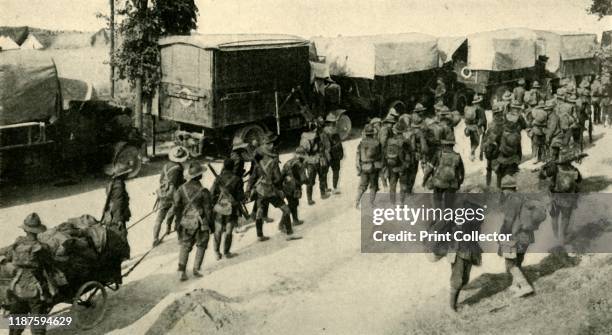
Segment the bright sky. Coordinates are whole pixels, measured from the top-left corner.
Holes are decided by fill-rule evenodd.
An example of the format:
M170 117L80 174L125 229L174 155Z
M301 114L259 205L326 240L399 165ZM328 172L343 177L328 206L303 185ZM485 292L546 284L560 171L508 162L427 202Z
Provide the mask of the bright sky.
M200 10L199 31L214 33L241 33L256 32L296 34L305 37L316 35L330 36L406 32L414 31L436 35L456 35L508 27L528 27L537 29L582 31L599 33L604 30L612 29L612 17L601 20L586 14L586 9L591 0L195 0ZM94 31L104 26L104 22L94 16L96 12L108 13L108 0L0 0L0 25L26 25L54 29ZM125 0L116 0L119 4Z

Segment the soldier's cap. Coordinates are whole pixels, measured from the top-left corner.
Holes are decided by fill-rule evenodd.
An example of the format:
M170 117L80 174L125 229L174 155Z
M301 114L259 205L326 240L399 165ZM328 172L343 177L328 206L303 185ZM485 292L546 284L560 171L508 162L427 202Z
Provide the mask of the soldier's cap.
M567 91L565 88L561 87L557 89L556 93L557 97L561 98L564 97Z
M434 106L434 109L437 111L442 109L446 107L442 101L438 101Z
M509 91L506 90L503 94L502 96L502 100L507 101L511 101L513 97L513 94Z
M47 229L47 227L41 223L41 221L37 213L34 212L30 214L25 218L21 227L24 231L36 234L45 232Z
M404 123L405 122L398 122L393 126L392 131L396 134L401 134L405 132L406 131L406 127Z
M538 107L544 107L546 103L544 100L545 99L540 99L537 104Z
M507 121L514 123L518 121L520 117L520 113L515 110L510 110L512 111L508 111L505 116Z
M507 175L502 178L501 184L501 188L504 189L516 189L517 187L517 182L515 174L511 174L513 175Z
M500 102L493 104L492 109L492 113L494 114L498 114L503 112L503 106Z
M295 150L295 155L300 156L302 156L306 155L306 151L302 146L298 146Z
M584 96L590 96L590 90L587 88L583 88L581 91L581 95Z
M395 116L391 114L387 115L383 121L383 123L396 123L397 121L397 120L396 116Z
M197 177L202 175L206 171L206 167L205 167L200 164L196 162L191 162L188 166L188 167L184 172L184 176L186 180L191 180Z
M371 124L367 124L364 128L364 134L367 135L374 135L375 133L375 131L372 125Z
M577 98L576 94L572 94L572 95L568 97L567 95L566 97L566 101L569 102L577 102L578 100L578 96Z
M332 113L329 113L326 117L325 121L328 122L336 122L338 120L336 116Z
M418 103L417 103L414 108L413 112L418 113L424 111L426 111L426 109L422 104Z
M473 97L472 104L474 104L479 103L483 101L483 97L480 95L479 94L475 94Z
M110 169L105 169L105 174L106 174L113 177L114 178L122 176L130 173L134 170L133 169L132 167L126 164L119 162L117 162L110 167Z
M235 151L241 149L247 149L249 145L248 143L245 143L241 137L235 137L233 140L232 147L232 151Z
M264 136L262 143L263 141L263 144L267 144L274 143L278 138L278 137L275 133L269 132Z
M374 124L378 123L382 123L382 120L378 117L374 117L374 118L370 120L369 124L373 125Z
M516 100L513 100L511 104L511 108L520 109L524 109L523 103L522 105L519 101Z
M395 108L391 107L389 110L388 116L392 116L397 117L399 116L399 114Z
M178 163L182 163L186 161L189 157L189 154L187 150L181 146L175 146L169 151L168 156L170 161Z
M556 103L555 103L554 99L549 99L551 100L547 100L544 107L545 110L551 110L555 107Z
M532 85L532 88L539 88L541 87L538 81L534 81Z
M521 85L525 85L525 80L524 78L520 78L518 81L518 84Z

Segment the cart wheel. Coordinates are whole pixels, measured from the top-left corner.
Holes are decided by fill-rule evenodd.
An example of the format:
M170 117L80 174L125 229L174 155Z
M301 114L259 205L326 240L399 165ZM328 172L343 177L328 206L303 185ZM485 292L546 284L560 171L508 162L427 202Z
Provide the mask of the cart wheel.
M352 127L352 123L350 119L346 114L342 114L338 119L336 125L337 125L337 129L341 140L345 140L349 135L351 131Z
M261 145L261 139L263 138L265 131L262 127L256 124L251 124L239 129L235 134L234 138L239 138L245 143L252 144L253 140L257 140Z
M72 313L75 318L77 326L81 329L90 329L100 323L104 317L106 310L107 293L104 287L100 282L95 281L91 281L82 285L77 292L73 300L72 309Z
M407 113L407 108L404 102L400 100L396 100L392 102L391 102L388 107L387 109L387 113L385 116L389 114L392 108L396 110L396 112L400 115Z
M132 178L137 176L141 170L142 164L141 160L140 151L137 147L131 145L127 145L122 148L120 152L116 155L114 163L121 163L131 167L133 171L128 174L128 178Z

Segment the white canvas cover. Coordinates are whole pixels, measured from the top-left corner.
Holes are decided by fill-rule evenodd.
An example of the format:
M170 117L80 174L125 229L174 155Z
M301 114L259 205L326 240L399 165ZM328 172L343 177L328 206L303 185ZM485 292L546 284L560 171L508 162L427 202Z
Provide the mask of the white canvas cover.
M575 32L560 32L536 30L539 42L538 54L547 56L548 58L546 65L547 72L556 73L560 70L562 61L566 61L582 59L589 59L594 57L597 47L597 36L594 34L590 34Z
M536 57L536 46L537 36L532 30L521 28L513 28L472 34L468 36L468 68L472 70L505 71L531 67L535 65Z
M372 79L376 76L384 76L409 73L426 70L438 67L438 61L437 38L428 35L416 33L395 34L328 38L316 37L312 39L315 44L318 55L325 57L331 75L354 77Z
M467 38L464 36L460 36L458 37L442 37L438 38L437 44L440 60L440 64L443 64L452 60L452 56L461 46L465 42Z
M34 35L30 33L24 42L21 44L20 49L41 49L44 47L43 46Z
M10 37L4 36L0 36L0 51L4 51L9 50L19 49L19 45L16 44Z

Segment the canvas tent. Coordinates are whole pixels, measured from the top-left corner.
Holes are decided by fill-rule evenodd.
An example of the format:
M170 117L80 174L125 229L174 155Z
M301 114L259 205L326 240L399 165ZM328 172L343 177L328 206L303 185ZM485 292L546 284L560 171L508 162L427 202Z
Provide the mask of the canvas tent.
M523 28L512 28L486 32L476 33L467 36L468 42L468 62L467 67L471 70L500 71L506 71L515 70L532 67L535 65L537 57L536 47L537 35L531 30Z
M34 50L43 48L43 46L37 38L31 32L22 44L21 43L20 49L26 50L26 49L30 50L34 49Z
M45 121L55 115L60 106L60 90L56 67L52 59L37 52L22 50L24 51L5 53L0 58L0 126L35 121Z
M19 49L19 45L16 44L10 37L4 36L0 36L0 51L4 51L11 50Z
M325 57L331 75L371 79L377 76L387 76L427 70L438 67L438 61L437 38L428 35L415 33L414 33L326 38L322 37L316 37L312 39L316 47L318 55Z
M538 53L547 57L546 70L560 77L589 74L594 73L597 69L597 65L595 61L595 53L598 47L596 34L591 34L575 32L559 32L536 30L538 38Z

